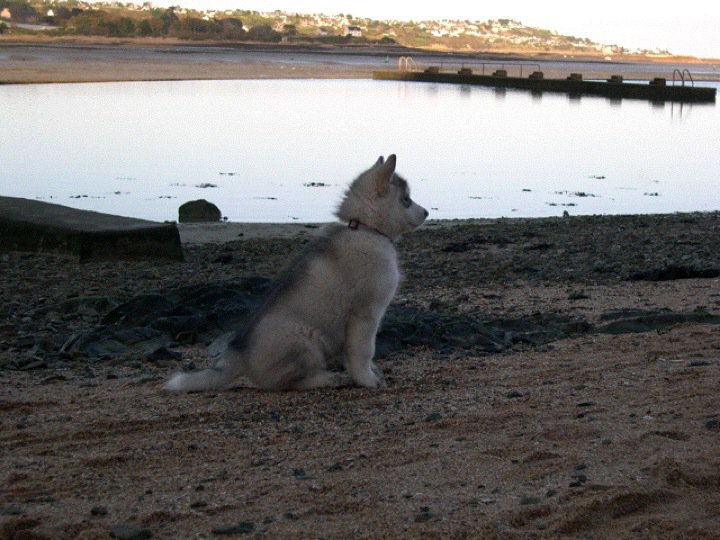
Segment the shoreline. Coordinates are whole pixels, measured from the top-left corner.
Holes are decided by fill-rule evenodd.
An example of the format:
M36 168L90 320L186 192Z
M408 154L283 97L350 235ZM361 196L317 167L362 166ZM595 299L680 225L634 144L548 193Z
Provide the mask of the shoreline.
M322 222L290 223L256 222L226 222L176 223L183 247L194 247L210 244L221 244L241 240L308 239L317 234L323 227L336 221ZM589 223L600 221L619 222L641 220L692 219L699 217L717 218L720 214L719 210L684 212L632 214L601 214L548 217L459 218L453 219L429 219L418 229L418 233L425 231L438 231L456 228L472 228L486 226L521 226L544 225L550 223Z
M283 239L313 236L324 227L337 221L327 222L289 223L253 222L228 222L176 223L183 246L195 246L207 244L221 244L238 240L263 239ZM515 221L528 220L555 219L553 218L470 218L466 219L428 220L422 225L421 229L433 230L457 226L482 225L510 219Z
M466 53L409 49L397 46L353 46L349 47L185 42L177 40L143 40L137 41L85 39L59 40L21 40L0 38L0 59L3 64L0 84L23 84L188 80L295 79L331 78L335 79L372 78L372 71L391 68L400 56L411 55L420 67L443 63L455 65L479 63L523 63L541 67L547 78L564 78L571 72L581 69L585 78L607 78L614 74L622 74L625 79L651 79L658 76L672 80L672 66L692 66L691 71L700 71L695 81L720 81L720 60L701 60L683 57L655 59L630 56L607 61L600 57L568 57L549 55L532 56L511 51L473 54Z

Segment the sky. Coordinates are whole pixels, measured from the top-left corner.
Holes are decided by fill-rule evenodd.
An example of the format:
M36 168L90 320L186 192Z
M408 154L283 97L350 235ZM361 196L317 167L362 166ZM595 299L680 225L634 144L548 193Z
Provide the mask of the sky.
M261 11L273 11L277 9L287 12L336 14L349 13L354 16L376 19L425 20L438 19L483 20L503 18L518 20L527 26L534 26L584 38L605 44L615 44L631 48L666 49L675 54L685 54L708 58L720 58L720 0L685 0L681 2L664 2L656 0L598 0L594 2L584 2L576 0L487 0L483 1L445 0L434 2L391 2L387 0L154 0L152 4L158 7L173 5L198 9L239 9Z

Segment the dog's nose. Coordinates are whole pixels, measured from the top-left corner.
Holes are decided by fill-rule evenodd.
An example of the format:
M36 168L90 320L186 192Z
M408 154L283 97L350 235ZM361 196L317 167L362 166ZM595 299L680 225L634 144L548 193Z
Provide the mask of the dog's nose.
M429 214L429 213L425 208L424 213L425 217L427 218Z

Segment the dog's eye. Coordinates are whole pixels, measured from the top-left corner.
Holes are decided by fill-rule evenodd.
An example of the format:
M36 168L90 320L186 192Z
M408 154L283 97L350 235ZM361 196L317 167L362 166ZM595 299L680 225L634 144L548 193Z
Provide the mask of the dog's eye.
M412 202L411 198L408 196L404 196L401 200L402 205L407 208L411 206Z

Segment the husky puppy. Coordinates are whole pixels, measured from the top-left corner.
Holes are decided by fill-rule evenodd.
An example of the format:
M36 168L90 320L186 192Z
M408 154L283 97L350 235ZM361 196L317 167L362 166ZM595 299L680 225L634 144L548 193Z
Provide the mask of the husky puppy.
M394 241L402 234L421 226L429 213L411 200L407 182L395 173L396 156L391 154L386 161L382 157L351 184L336 213L343 224L331 224L306 249L297 261L279 280L263 306L248 326L236 333L214 367L197 372L176 374L164 386L169 391L197 391L226 389L239 377L244 376L262 389L275 390L335 387L342 384L343 378L331 369L344 366L356 385L375 388L383 382L373 361L376 332L399 283L400 275Z

